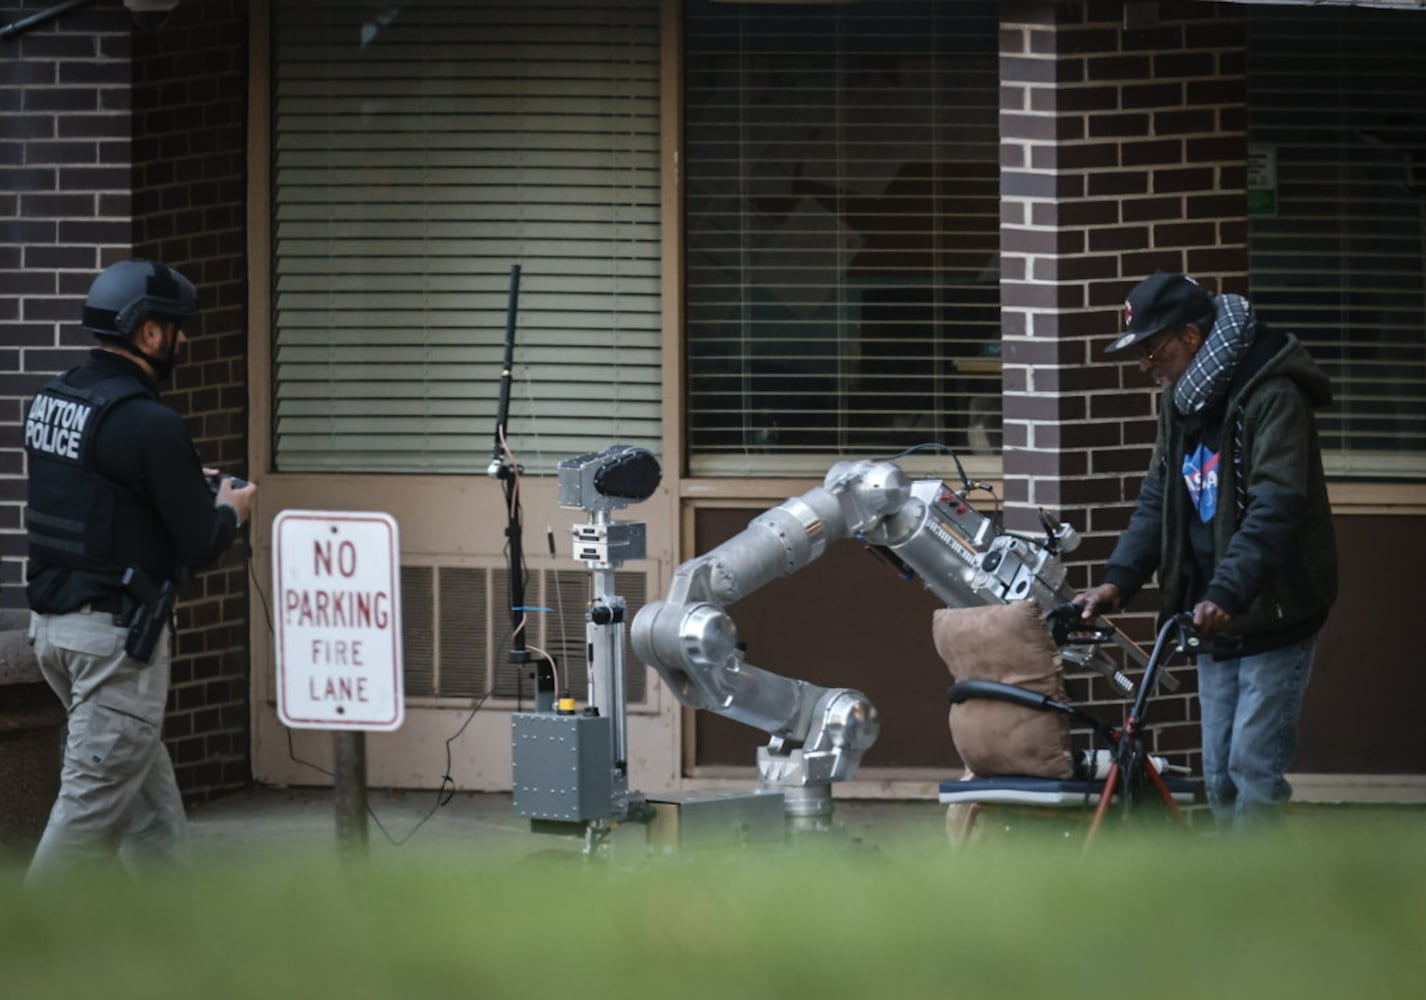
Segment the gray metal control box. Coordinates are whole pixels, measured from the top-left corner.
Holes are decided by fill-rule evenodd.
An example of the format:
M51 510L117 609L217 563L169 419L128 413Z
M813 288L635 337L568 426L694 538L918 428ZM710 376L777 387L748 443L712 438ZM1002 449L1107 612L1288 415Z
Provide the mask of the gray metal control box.
M543 713L517 713L512 716L513 803L515 814L531 818L575 822L610 818L612 811L613 779L613 729L610 717Z

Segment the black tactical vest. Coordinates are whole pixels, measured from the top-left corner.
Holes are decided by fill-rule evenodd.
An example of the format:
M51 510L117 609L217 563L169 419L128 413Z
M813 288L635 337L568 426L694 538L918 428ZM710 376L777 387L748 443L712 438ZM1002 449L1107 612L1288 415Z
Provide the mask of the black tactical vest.
M114 485L97 471L93 450L99 427L110 410L120 402L138 396L158 398L133 375L110 376L85 389L67 384L68 372L47 384L35 397L25 417L24 440L29 462L29 495L26 515L31 565L56 566L87 573L108 574L116 570L111 554L116 493Z

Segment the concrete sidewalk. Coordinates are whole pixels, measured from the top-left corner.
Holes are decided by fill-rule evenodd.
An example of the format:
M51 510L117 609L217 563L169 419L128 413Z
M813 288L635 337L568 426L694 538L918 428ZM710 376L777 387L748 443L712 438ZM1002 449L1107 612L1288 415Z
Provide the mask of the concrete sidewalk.
M480 854L513 855L554 851L579 852L581 842L571 838L532 833L527 819L514 815L511 794L458 792L439 807L435 790L368 792L368 839L371 858L395 858L403 851L467 849ZM335 805L331 788L255 787L190 807L187 814L195 861L231 859L275 850L317 854L337 846ZM883 845L900 838L932 839L943 836L945 807L933 801L837 800L833 823L835 837L870 846Z

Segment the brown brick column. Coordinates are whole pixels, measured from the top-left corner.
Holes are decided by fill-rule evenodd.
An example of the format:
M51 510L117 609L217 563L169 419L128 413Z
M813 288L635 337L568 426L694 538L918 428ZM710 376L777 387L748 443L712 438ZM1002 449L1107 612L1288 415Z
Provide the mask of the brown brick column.
M184 417L205 464L247 476L246 172L247 5L241 0L188 0L174 9L162 28L134 34L133 136L135 254L163 259L189 276L198 286L202 313L191 331L186 357L164 396ZM184 588L165 733L181 785L190 799L245 785L250 778L248 690L249 686L247 545L242 537L221 560Z
M1120 330L1122 301L1132 285L1156 269L1189 272L1214 290L1244 291L1247 262L1245 204L1246 119L1243 32L1239 18L1212 5L1174 0L1154 4L1072 3L1009 0L1002 4L1001 55L1002 272L1005 469L1008 523L1032 529L1042 507L1075 524L1085 537L1070 573L1075 587L1088 586L1126 522L1148 462L1154 434L1155 392L1135 366L1109 363L1101 351ZM1198 745L1191 706L1181 697L1178 704L1157 704L1155 716L1182 722L1159 731L1164 744L1181 750ZM1129 624L1143 638L1153 622L1144 614ZM1126 27L1124 18L1144 15L1149 22ZM1137 608L1153 610L1151 594Z

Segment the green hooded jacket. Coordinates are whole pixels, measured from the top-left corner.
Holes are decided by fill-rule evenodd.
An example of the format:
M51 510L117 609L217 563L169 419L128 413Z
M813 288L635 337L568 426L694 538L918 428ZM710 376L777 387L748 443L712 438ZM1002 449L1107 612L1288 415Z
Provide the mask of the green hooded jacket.
M1118 585L1125 603L1157 572L1164 614L1189 610L1200 600L1212 600L1232 616L1226 634L1247 637L1294 630L1325 616L1337 594L1336 547L1314 410L1332 402L1329 381L1293 334L1276 335L1264 325L1229 388L1222 424L1217 508L1213 523L1214 573L1201 593L1187 593L1192 559L1187 519L1198 516L1179 471L1188 447L1186 427L1173 406L1171 387L1161 401L1154 455L1134 512L1107 565L1105 581Z

